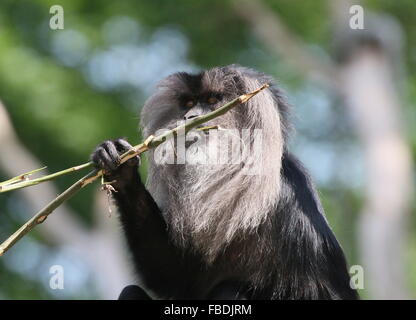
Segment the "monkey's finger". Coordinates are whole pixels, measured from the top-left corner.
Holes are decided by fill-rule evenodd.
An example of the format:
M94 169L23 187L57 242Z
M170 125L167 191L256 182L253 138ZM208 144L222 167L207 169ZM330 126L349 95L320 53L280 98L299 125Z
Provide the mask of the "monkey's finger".
M114 143L118 151L123 153L128 151L133 148L125 139L118 139L114 141Z
M113 159L113 158L109 156L108 152L102 147L98 147L96 151L95 151L93 155L92 160L95 164L104 169L107 171L112 171L116 170L118 166L118 162Z
M133 148L125 139L118 139L114 141L116 147L119 152L123 153L128 151ZM137 156L130 159L126 162L127 164L133 166L137 164L140 166L141 162L140 156Z
M113 162L117 163L117 166L120 162L120 156L119 152L116 147L113 141L105 141L101 146L107 151L108 155L112 158Z

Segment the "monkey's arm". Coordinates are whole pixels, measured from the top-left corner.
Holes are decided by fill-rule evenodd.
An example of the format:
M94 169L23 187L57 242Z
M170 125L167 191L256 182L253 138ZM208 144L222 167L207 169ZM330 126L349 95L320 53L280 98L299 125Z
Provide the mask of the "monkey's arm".
M138 159L132 159L117 168L117 162L120 154L126 151L131 147L126 141L120 139L113 141L107 141L97 147L91 159L101 168L107 171L106 180L111 182L116 191L113 194L120 212L120 219L137 269L144 285L158 296L163 298L174 297L183 297L192 293L192 286L198 265L197 259L179 250L169 239L166 224L157 205L142 183L138 171Z

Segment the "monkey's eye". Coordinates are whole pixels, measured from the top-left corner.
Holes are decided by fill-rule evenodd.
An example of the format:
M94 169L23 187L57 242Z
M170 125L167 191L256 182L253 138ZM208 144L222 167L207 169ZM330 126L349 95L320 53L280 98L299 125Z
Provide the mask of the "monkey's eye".
M214 104L218 102L218 99L216 97L212 96L210 97L208 97L207 102L210 104Z
M191 108L195 105L195 100L188 100L185 104L186 107Z

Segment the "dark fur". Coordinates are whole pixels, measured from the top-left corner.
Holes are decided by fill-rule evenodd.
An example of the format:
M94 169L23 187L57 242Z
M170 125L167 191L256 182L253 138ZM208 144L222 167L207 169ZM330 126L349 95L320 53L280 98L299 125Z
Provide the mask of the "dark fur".
M290 110L275 85L270 91L279 114L282 142L282 154L274 160L278 170L279 187L273 194L277 202L266 211L265 220L248 230L237 229L229 240L221 242L221 226L215 226L215 239L196 235L197 239L203 239L203 245L195 246L191 237L188 242L178 243L178 235L187 238L188 234L180 235L164 212L169 211L162 199L157 203L141 181L137 171L137 159L114 170L118 157L115 151L121 153L129 148L124 140L108 141L98 147L91 158L98 166L107 170L107 180L117 180L113 185L117 191L114 195L120 211L120 218L141 282L149 295L157 298L194 299L358 299L356 291L350 288L346 263L343 252L327 223L316 191L306 171L295 157L288 152L286 145L290 127L288 115ZM213 69L212 74L226 79L222 85L216 78L217 88L210 88L212 92L221 91L225 102L247 91L244 79L255 79L258 83L272 82L270 77L252 70L236 66ZM191 75L180 73L167 78L160 86L170 88L164 94L165 104L171 99L180 100L183 94L202 95L205 89L201 83L202 75ZM181 119L181 111L171 108L170 112L153 109L153 113L144 115L145 134L152 133L161 127L171 125L171 119ZM120 298L146 298L146 293L139 288L129 286L123 291ZM240 123L246 121L243 111L236 111L221 120L226 123L236 119ZM211 245L220 248L207 258L206 252ZM264 210L253 203L251 210ZM261 195L262 190L251 190ZM268 146L269 150L278 146ZM147 103L151 105L154 97ZM234 213L244 215L243 211ZM241 196L235 193L234 198ZM183 217L186 221L186 211Z

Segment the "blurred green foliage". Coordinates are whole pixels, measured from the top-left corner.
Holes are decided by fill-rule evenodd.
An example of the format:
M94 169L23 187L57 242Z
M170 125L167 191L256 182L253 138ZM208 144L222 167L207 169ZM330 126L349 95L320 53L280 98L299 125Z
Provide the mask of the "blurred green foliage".
M52 172L85 162L93 148L102 140L115 137L127 137L133 144L141 140L138 130L139 111L154 84L165 74L185 68L190 70L234 63L251 66L276 76L285 88L291 101L295 105L298 133L293 142L296 150L306 158L312 173L317 179L328 218L345 250L351 264L359 264L355 240L355 223L362 201L362 183L355 181L353 175L339 176L340 172L349 170L349 159L343 159L346 150L356 150L353 131L336 99L324 93L266 50L233 10L229 1L219 0L205 1L187 0L179 1L157 0L150 1L48 0L1 0L0 5L0 98L7 107L19 136L29 150ZM391 1L387 0L368 0L363 3L372 10L393 15L401 24L406 35L405 58L406 82L403 119L407 121L408 138L416 157L415 101L416 97L416 3L412 0ZM312 1L264 0L270 9L279 13L284 23L305 42L331 56L331 28L327 13L327 1L318 0ZM45 280L39 280L15 269L12 262L0 261L0 298L23 299L60 298L47 289ZM16 193L0 195L0 239L4 239L20 225L24 212L30 211ZM92 192L94 187L90 187L68 202L87 224L91 223ZM416 276L410 271L416 267L416 222L413 213L409 227L411 234L408 258L408 280L414 296L416 298ZM49 27L49 8L57 3L65 9L65 29L53 31ZM41 246L35 265L59 251L34 231L29 237ZM312 158L318 156L304 146L313 146L322 155L327 149L332 167L323 167L324 173L319 180L319 165L314 167ZM319 107L323 102L329 106L321 112L324 123L311 121L302 113ZM94 287L87 291L74 292L65 298L94 298ZM75 178L71 176L56 180L57 187L63 191ZM124 58L131 62L134 72L123 78L125 65L119 63ZM109 72L102 77L95 72L105 61ZM23 250L24 244L18 244L15 250ZM142 74L147 75L144 81L139 81ZM83 286L93 285L87 281ZM318 94L320 99L312 99Z

